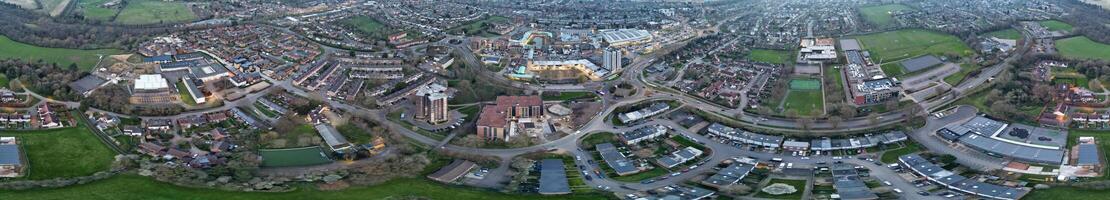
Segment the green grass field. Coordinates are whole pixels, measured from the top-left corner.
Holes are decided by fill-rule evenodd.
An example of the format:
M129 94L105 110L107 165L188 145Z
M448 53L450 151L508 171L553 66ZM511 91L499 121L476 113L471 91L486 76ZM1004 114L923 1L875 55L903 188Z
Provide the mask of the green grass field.
M2 74L0 74L0 88L8 88L10 84L10 80L6 75Z
M178 89L179 94L181 101L188 105L197 105L197 103L195 100L188 91L186 87L185 83L186 82L180 81L175 85Z
M592 133L582 138L581 142L582 148L587 149L593 149L595 145L603 143L614 143L614 144L618 143L615 134L610 132L601 132L597 133Z
M960 71L954 74L944 78L944 81L950 85L954 86L956 85L961 81L971 72L979 68L978 65L963 63L964 64L960 64Z
M898 161L898 157L904 155L921 151L921 147L914 143L915 144L910 144L904 147L883 152L879 160L884 163L894 163Z
M488 36L495 36L496 34L485 31L483 24L508 22L510 19L506 17L500 16L491 16L485 18L468 23L455 27L448 29L447 32L452 33L462 32L466 35L471 36L475 35Z
M185 22L193 20L197 18L193 11L182 2L174 1L146 0L129 0L127 5L119 13L115 20L118 23L131 25L150 24Z
M772 63L777 64L784 64L789 62L792 58L792 52L788 51L776 50L758 49L754 49L748 54L747 58L753 61L762 62Z
M93 68L97 63L99 59L98 54L107 56L110 55L124 53L120 50L110 49L86 50L58 48L50 48L40 47L14 41L5 36L0 36L0 59L20 59L33 62L41 59L45 62L54 62L63 67L76 63L81 70L87 71Z
M1040 21L1039 24L1040 24L1046 28L1051 31L1070 31L1074 28L1071 25L1060 21L1054 20L1046 20L1044 21Z
M0 136L9 137L16 136L21 143L22 149L27 157L30 169L24 178L34 180L49 179L63 177L74 177L91 175L96 172L107 170L110 166L115 154L102 142L86 128L82 126L76 127L47 130L25 131L3 131Z
M904 69L900 63L896 62L887 62L889 63L881 64L880 67L885 74L893 76L896 76L904 74Z
M650 170L640 172L635 174L624 176L618 176L608 177L614 180L624 182L632 182L637 183L641 181L650 179L666 175L669 173L667 170L661 167L657 166ZM603 164L605 163L600 163Z
M989 32L983 35L988 36L996 37L1002 39L1007 39L1018 40L1022 38L1023 38L1023 36L1020 32L1016 30L1011 28L1007 28L1002 30L990 32Z
M83 16L87 19L90 19L102 21L108 21L118 13L118 10L110 8L104 8L100 6L113 0L78 0L77 5L77 9L82 12Z
M280 149L263 149L258 152L263 159L262 166L267 167L278 167L301 166L307 166L331 163L333 161L325 155L323 148L317 147L304 147L302 148Z
M345 19L340 22L346 25L351 26L356 28L356 30L373 38L378 39L385 39L394 32L389 29L383 24L375 19L367 16L356 16Z
M820 90L789 90L784 102L783 107L786 110L793 110L801 116L806 116L815 110L819 113L823 113L824 109L822 93Z
M972 50L958 38L954 36L938 32L919 29L903 29L905 30L890 31L879 33L857 36L857 38L870 53L874 61L878 63L889 63L928 54L943 54L947 52L955 53L962 56L967 56L972 54Z
M227 191L211 189L183 187L156 181L149 178L136 175L120 175L115 177L91 183L69 187L54 189L41 189L21 191L0 191L0 199L11 200L75 199L92 200L137 200L160 199L210 199L233 200L254 200L258 199L277 200L320 199L345 200L364 199L487 199L491 200L526 199L603 199L607 197L597 194L566 195L556 196L526 195L508 194L463 187L443 185L421 178L408 178L392 180L375 186L355 187L337 191L321 191L302 184L296 191L286 192L249 192Z
M887 5L874 6L864 7L860 8L859 11L865 20L876 25L880 27L884 27L892 25L894 21L891 12L895 11L904 10L914 10L914 9L902 4L889 4Z
M780 195L772 195L767 193L761 192L762 188L753 188L753 190L759 192L754 196L758 198L783 199L802 199L803 194L807 185L806 180L801 180L779 179L771 179L768 185L776 183L783 183L789 185L794 186L797 191L793 193Z
M1079 36L1057 40L1056 43L1056 47L1061 55L1069 58L1080 59L1098 59L1110 61L1110 45L1096 42L1084 36Z

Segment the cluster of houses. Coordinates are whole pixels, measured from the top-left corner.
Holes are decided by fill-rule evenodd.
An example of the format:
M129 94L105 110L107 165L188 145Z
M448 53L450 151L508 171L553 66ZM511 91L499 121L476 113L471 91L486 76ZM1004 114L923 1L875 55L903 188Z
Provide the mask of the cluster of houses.
M756 101L769 94L771 88L770 84L779 78L779 68L771 64L752 62L738 58L715 56L711 63L705 64L690 63L682 74L696 74L700 76L684 76L672 86L680 91L729 106L737 106L743 94L750 99ZM739 53L737 49L721 53Z
M828 137L810 140L809 142L795 140L785 141L784 137L780 136L761 134L740 129L729 127L719 123L714 123L706 128L706 132L714 136L731 140L746 144L758 146L770 149L776 149L781 148L788 151L796 151L800 152L811 151L827 151L861 149L872 147L882 144L890 144L905 141L907 137L904 132L898 130L882 133L868 134L854 137L833 139Z
M668 103L662 102L654 102L647 107L637 110L631 112L623 113L617 116L622 123L626 124L648 118L662 113L671 108Z

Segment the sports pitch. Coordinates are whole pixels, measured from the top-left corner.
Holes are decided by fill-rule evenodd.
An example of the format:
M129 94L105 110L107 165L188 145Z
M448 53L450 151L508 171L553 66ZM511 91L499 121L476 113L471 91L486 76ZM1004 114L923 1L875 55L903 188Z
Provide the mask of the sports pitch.
M855 37L861 42L865 49L869 51L872 56L872 60L880 64L899 61L900 60L928 54L937 55L941 55L945 53L953 53L963 56L971 55L972 50L957 37L948 34L920 29L907 29L905 30L891 31L865 35Z
M301 166L307 166L331 163L332 161L326 154L322 148L315 146L309 147L283 149L270 149L258 150L263 159L262 166L265 167L278 167Z
M789 84L791 90L816 90L820 89L820 81L816 79L792 79Z

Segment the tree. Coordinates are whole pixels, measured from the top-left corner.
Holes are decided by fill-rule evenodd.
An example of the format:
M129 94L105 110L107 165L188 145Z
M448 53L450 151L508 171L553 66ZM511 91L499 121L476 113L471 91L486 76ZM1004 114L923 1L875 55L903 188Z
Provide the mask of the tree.
M279 133L289 133L295 131L298 127L302 125L302 121L298 120L295 114L291 112L287 113L276 122L274 126L274 130Z
M840 115L844 118L851 118L855 117L858 114L856 110L853 106L846 104L839 104L839 108L838 108Z
M513 159L510 165L513 169L522 170L527 170L531 168L534 162L533 160L525 158L521 158L519 157Z
M880 122L879 119L879 115L875 113L871 112L873 113L868 114L868 116L867 117L869 122L872 126L876 125Z
M456 145L467 147L478 147L482 145L485 141L483 139L479 138L475 135L468 135L464 137L463 137L458 140L457 139Z
M829 116L828 122L832 128L838 128L843 119L839 116L831 116L830 118Z
M1047 85L1048 84L1037 84L1037 85L1033 87L1032 91L1033 95L1037 97L1041 103L1046 103L1051 101L1054 95L1054 91L1052 87ZM1089 82L1096 84L1096 85L1100 85L1097 79L1093 79ZM1090 87L1093 88L1095 87Z

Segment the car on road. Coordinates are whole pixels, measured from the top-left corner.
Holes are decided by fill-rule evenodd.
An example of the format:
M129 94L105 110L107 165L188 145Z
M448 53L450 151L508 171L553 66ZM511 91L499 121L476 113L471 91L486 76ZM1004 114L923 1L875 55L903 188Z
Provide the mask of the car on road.
M928 192L924 191L920 191L916 193L922 196L929 196L930 194Z
M643 184L650 184L655 182L655 180L651 179L647 179L649 180L644 180L639 183Z
M896 188L892 190L897 193L902 193L903 191L899 189Z
M839 156L835 156L833 157L832 158L832 159L837 160L843 159L843 157Z
M891 182L887 181L883 181L883 184L889 186L893 185L892 184Z
M681 175L682 172L676 172L674 173L671 174L672 177Z
M809 157L803 157L800 159L804 160L808 160L811 158Z

